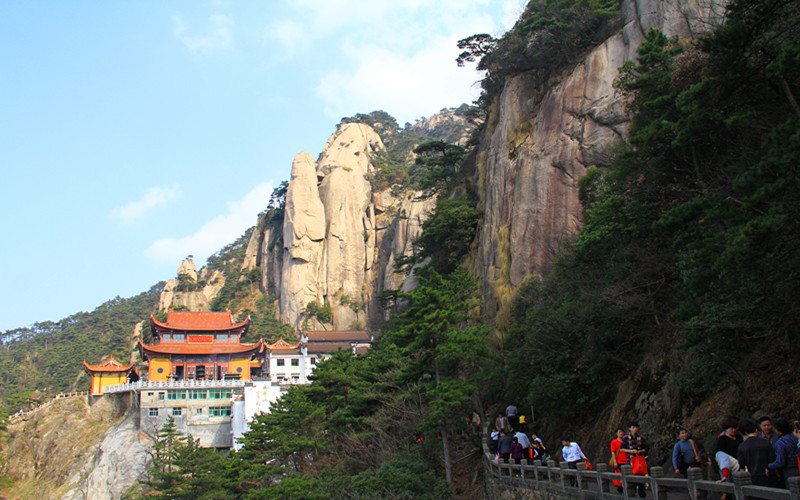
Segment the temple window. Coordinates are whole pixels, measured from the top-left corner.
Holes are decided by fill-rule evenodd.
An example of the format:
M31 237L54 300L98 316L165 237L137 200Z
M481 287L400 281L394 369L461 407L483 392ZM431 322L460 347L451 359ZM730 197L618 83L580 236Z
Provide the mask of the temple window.
M277 359L276 362L277 366L284 366L285 364L284 359Z
M229 336L226 334L219 334L221 335L217 335L217 342L220 343L227 343L228 341Z
M299 359L295 359L297 358L291 360L291 366L297 367L298 365L299 367Z
M184 334L173 334L172 338L173 336L172 342L175 343L183 343L184 341Z

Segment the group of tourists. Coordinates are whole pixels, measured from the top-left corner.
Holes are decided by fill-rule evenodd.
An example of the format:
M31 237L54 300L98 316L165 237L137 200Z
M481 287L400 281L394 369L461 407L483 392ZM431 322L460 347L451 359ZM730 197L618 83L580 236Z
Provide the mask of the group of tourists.
M721 423L721 432L717 435L713 453L704 453L699 445L692 437L688 429L680 428L677 440L673 447L671 461L675 474L688 478L688 468L695 467L710 471L717 469L719 473L719 482L733 482L733 472L748 471L753 485L788 489L788 478L800 476L800 422L794 421L793 425L783 419L773 419L765 415L756 422L741 423L736 417L729 417ZM648 447L646 440L639 434L639 426L635 422L630 425L628 434L621 428L617 429L617 435L611 442L611 464L618 473L622 465L631 465L633 474L647 474L646 459ZM646 496L642 484L638 496ZM615 482L618 490L622 491L622 485Z
M536 433L528 433L526 417L519 412L517 407L512 403L506 408L505 413L500 412L497 416L490 434L490 451L497 456L498 460L502 459L506 464L513 460L518 464L524 459L531 460L541 460L545 466L549 458L545 445Z
M699 453L697 445L690 435L688 429L680 429L679 439L673 448L672 463L676 473L686 476L688 467L717 466L720 472L720 482L733 480L733 473L741 470L749 472L753 485L788 488L788 478L800 476L800 422L796 421L792 424L783 419L763 416L756 422L741 423L736 417L728 417L721 424L722 430L717 437L713 455Z
M775 419L765 416L756 421L743 424L734 417L727 418L721 425L722 430L717 437L713 454L704 453L687 428L680 428L678 435L678 440L673 447L671 461L675 474L687 477L689 467L699 467L705 470L719 469L719 482L732 481L734 471L746 471L750 474L753 485L788 488L788 478L800 476L800 422L796 421L792 424L783 419ZM535 432L528 433L526 416L520 414L517 407L512 402L504 411L497 414L491 433L490 449L497 459L507 463L521 463L521 459L540 460L545 466L550 458L544 443ZM633 421L626 430L618 427L615 438L610 443L611 458L609 464L619 474L621 466L630 465L634 475L646 475L649 446L646 439L640 433L640 425ZM565 437L561 442L561 455L571 468L577 468L577 464L583 462L591 469L591 464L577 443ZM637 492L643 499L646 495L645 484L636 484ZM615 480L614 484L621 493L623 483Z

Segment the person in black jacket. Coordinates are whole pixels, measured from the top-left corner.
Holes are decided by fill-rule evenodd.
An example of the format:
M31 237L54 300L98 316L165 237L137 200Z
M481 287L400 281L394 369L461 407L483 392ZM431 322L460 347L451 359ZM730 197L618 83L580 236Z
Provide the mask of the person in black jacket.
M500 436L498 440L498 452L504 463L508 464L510 460L511 448L513 441L511 435L504 430L500 429Z
M755 423L746 423L741 430L744 437L744 441L738 447L737 457L739 462L740 468L744 469L751 475L752 485L777 487L776 474L769 474L767 466L774 461L776 457L774 448L768 439L759 436L759 430Z

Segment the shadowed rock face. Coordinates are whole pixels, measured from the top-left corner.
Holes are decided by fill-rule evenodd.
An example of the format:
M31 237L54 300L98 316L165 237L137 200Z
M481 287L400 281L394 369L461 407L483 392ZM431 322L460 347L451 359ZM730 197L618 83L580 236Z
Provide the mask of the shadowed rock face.
M519 286L527 276L548 274L564 237L578 233L582 223L583 211L578 199L578 181L592 166L608 166L612 160L614 148L622 143L628 132L629 122L624 99L613 87L620 66L635 58L644 33L653 27L661 28L668 36L695 37L719 22L723 4L713 5L696 1L671 1L642 0L624 3L627 19L624 29L596 48L559 83L539 94L533 74L522 74L509 79L500 95L496 112L488 119L490 135L484 139L481 149L482 174L478 182L486 210L479 238L475 273L483 278L484 297L491 313L495 308L498 288Z

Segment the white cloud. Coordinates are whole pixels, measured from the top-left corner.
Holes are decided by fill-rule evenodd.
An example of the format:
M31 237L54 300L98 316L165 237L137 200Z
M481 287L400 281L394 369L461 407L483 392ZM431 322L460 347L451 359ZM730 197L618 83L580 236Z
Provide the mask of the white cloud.
M397 118L400 123L436 113L441 108L472 102L480 93L474 84L483 77L471 67L459 68L454 61L458 54L457 41L475 33L502 34L510 12L519 8L519 0L508 0L501 5L485 1L443 0L439 2L380 0L334 0L324 1L300 0L304 11L304 28L287 23L282 31L270 34L290 50L299 47L318 51L327 50L336 55L328 59L331 64L320 68L322 73L316 86L316 94L322 99L325 113L335 119L361 112L383 109ZM327 40L325 48L316 45Z
M160 262L178 262L190 254L195 256L195 261L202 262L213 253L232 242L244 233L247 229L255 224L257 214L266 209L272 189L272 183L263 183L256 186L241 199L228 204L228 210L226 214L217 216L208 221L193 234L180 238L168 238L155 241L145 251L145 255L152 260Z
M179 14L172 15L174 36L185 45L189 52L193 54L223 51L233 48L233 28L235 24L232 16L221 14L216 14L208 17L211 25L210 30L206 35L189 35L189 29Z
M338 69L327 74L318 82L317 93L325 103L325 113L334 118L381 109L396 117L401 124L423 116L429 116L443 107L457 106L464 102L471 103L480 93L475 83L482 77L472 67L460 68L456 65L453 39L448 37L432 37L425 48L410 56L399 54L387 48L375 46L358 48L348 47L344 51L358 60L355 69L348 72Z
M120 220L125 223L131 223L142 218L149 211L154 208L162 206L171 201L180 198L180 188L177 184L169 187L155 186L147 189L142 197L138 200L113 208L110 214L110 218Z
M288 58L292 56L300 50L307 50L311 48L312 40L309 35L308 27L296 21L287 19L273 22L267 29L265 36L266 40L272 39L276 39L283 45L283 56Z

